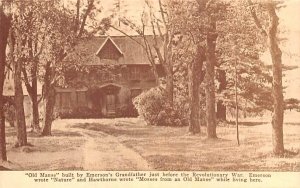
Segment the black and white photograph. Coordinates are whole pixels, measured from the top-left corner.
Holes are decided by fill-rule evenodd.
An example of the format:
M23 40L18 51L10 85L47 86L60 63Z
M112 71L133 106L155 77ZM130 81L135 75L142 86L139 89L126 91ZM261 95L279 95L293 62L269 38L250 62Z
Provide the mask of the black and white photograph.
M193 177L206 172L252 172L254 177L264 177L264 172L300 172L300 11L300 0L20 0L0 0L0 171L54 171L87 172L91 171L114 172L118 174L150 172L149 182L156 176L152 171L165 172L193 172ZM164 181L159 176L158 181Z

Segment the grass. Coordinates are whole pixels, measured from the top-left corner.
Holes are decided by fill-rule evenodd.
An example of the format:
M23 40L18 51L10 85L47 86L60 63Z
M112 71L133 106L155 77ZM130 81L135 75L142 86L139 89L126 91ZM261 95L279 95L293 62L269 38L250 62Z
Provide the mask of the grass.
M29 133L28 140L32 147L28 146L20 148L13 148L16 137L14 128L7 127L7 147L9 160L16 166L12 169L25 170L83 170L82 161L83 155L82 148L87 139L81 134L83 131L91 136L97 133L113 136L118 143L132 150L146 160L153 170L203 170L218 171L222 170L255 171L300 171L300 156L299 152L300 148L300 126L296 123L289 123L284 125L284 136L285 150L291 151L284 157L280 158L272 156L272 144L271 125L267 123L255 122L251 122L241 123L240 130L240 146L237 145L235 127L231 124L219 126L217 130L218 139L212 140L206 139L205 132L205 127L201 127L203 132L199 135L192 135L188 134L188 127L161 127L147 126L143 121L133 118L124 118L120 119L82 120L59 120L54 123L53 136L47 137L40 137L33 133ZM118 159L119 156L113 154L110 156ZM65 129L59 129L60 126L65 126ZM102 140L102 143L110 143Z
M84 142L84 138L80 134L72 132L64 132L56 130L53 131L53 136L41 137L36 133L27 132L28 141L29 145L21 147L14 147L16 138L16 133L15 129L11 127L7 127L6 130L7 153L8 159L10 162L8 165L10 169L25 170L81 170L80 164L78 164L78 159L81 157L78 153L78 149Z
M300 137L300 127L295 125L285 125L284 141L286 149L292 151L297 154L282 158L277 158L272 155L271 125L257 122L251 124L247 122L240 127L240 139L241 145L237 146L235 130L234 126L226 126L218 127L217 132L219 139L215 140L207 140L204 133L195 136L187 134L187 127L176 128L166 127L158 127L146 126L140 122L131 123L134 121L129 120L121 126L117 126L113 124L85 123L79 123L74 125L75 127L85 129L104 132L117 137L121 143L137 152L148 161L155 170L238 170L242 171L246 170L267 171L300 171L300 155L298 153L300 149L299 145ZM205 131L203 126L202 131Z

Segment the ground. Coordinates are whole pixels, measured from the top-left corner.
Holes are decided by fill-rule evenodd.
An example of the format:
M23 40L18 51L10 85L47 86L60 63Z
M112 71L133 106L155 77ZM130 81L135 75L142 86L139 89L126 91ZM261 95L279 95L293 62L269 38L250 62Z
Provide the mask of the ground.
M243 123L240 127L240 146L237 145L235 125L229 124L223 124L217 128L217 134L219 138L216 140L207 140L205 137L205 127L202 127L202 135L189 135L186 127L175 128L169 127L161 127L147 126L142 120L135 118L120 118L122 119L56 120L53 126L53 135L48 137L40 137L33 133L29 133L28 142L33 145L20 148L14 148L13 146L16 139L14 128L7 127L7 143L9 163L2 164L5 166L15 170L230 170L237 170L242 171L246 170L263 171L300 171L300 122L289 122L284 124L284 137L285 149L291 152L288 155L282 158L273 157L272 152L271 125L266 122L259 122Z

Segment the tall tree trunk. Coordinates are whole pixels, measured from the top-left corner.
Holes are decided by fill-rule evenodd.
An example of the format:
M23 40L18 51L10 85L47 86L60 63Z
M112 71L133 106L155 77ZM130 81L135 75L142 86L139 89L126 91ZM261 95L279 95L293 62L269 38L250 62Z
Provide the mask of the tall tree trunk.
M206 108L207 130L207 137L210 138L217 138L216 131L216 121L215 100L215 85L214 83L215 75L216 55L215 55L217 35L216 30L216 22L213 18L209 18L210 24L210 28L208 33L206 43L207 41L206 62L206 85L205 89L206 103Z
M11 24L11 18L6 15L3 11L3 5L0 5L0 161L6 161L7 159L6 150L5 129L5 122L3 105L4 105L3 89L5 76L6 55L6 50L8 39L9 32Z
M16 146L23 146L27 145L27 140L26 125L24 107L24 98L22 86L22 63L24 63L20 61L16 61L15 64L14 82L15 94L15 105L16 109L17 129L17 141Z
M168 67L166 71L166 94L168 102L171 107L173 107L173 93L174 89L173 76L173 71L172 67Z
M202 71L203 63L205 60L205 53L204 49L200 46L198 46L197 49L197 54L195 58L191 63L189 66L188 74L189 82L189 101L190 105L189 118L189 132L193 134L200 133L200 127L201 121L200 112L201 108L200 103L200 85L202 82L204 77L204 73Z
M218 93L220 93L226 89L227 82L226 81L226 74L225 70L218 70L217 78L219 83ZM221 99L219 99L217 103L217 112L216 117L217 115L217 119L224 121L226 121L226 107L223 103L223 100Z
M44 116L42 132L42 136L49 136L51 135L51 131L52 123L54 119L54 115L55 99L55 90L53 80L55 72L51 66L51 62L47 62L45 69L45 73L43 91L43 95L44 101L43 99L44 109Z
M47 95L44 96L44 101L43 99L44 107L44 118L43 123L42 136L50 136L51 134L52 123L54 119L54 115L55 99L55 90L53 86L51 86L47 88Z
M33 52L37 54L36 43L35 48L33 48L32 39L29 39L28 44L30 48L29 53L30 58L33 59L32 66L30 71L31 75L31 88L30 86L26 87L30 96L32 104L32 124L33 130L37 131L38 132L40 131L39 120L39 108L38 104L37 85L37 79L38 63L36 59L34 57ZM25 69L23 72L26 71ZM31 90L30 92L28 91Z
M274 106L272 117L272 131L273 149L273 153L280 156L284 154L283 131L283 120L284 116L283 99L282 76L282 53L279 47L278 42L277 35L277 31L279 23L279 19L276 13L275 6L274 2L270 2L267 6L268 11L270 20L270 24L268 33L269 45L269 49L271 54L272 62L273 66L272 67L273 76L272 87L272 91Z
M35 80L36 81L32 81L32 89L33 91L31 96L32 108L32 126L34 130L38 132L40 131L39 120L39 108L38 104L37 87L37 81Z

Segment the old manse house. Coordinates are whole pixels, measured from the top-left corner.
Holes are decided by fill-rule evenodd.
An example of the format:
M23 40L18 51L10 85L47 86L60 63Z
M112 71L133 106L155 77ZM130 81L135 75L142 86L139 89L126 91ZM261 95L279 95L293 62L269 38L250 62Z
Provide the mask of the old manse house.
M67 81L71 87L65 88L57 88L56 103L56 109L64 116L71 116L82 115L82 113L91 113L95 116L103 117L134 116L132 99L143 91L156 86L155 78L150 65L146 51L136 41L142 42L142 38L138 36L134 36L131 38L123 36L106 36L104 37L96 37L82 42L77 46L75 55L71 59L76 59L85 67L85 71L70 71L67 75ZM159 75L162 75L162 67L158 64Z

